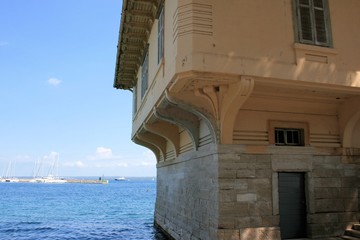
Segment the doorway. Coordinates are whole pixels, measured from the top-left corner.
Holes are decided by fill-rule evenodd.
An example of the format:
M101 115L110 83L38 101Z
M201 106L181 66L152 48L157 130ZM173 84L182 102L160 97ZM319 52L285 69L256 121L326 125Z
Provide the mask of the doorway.
M305 184L305 173L293 172L278 172L279 194L279 203L280 223L280 227L281 235L282 239L286 239L303 238L307 236L306 207Z

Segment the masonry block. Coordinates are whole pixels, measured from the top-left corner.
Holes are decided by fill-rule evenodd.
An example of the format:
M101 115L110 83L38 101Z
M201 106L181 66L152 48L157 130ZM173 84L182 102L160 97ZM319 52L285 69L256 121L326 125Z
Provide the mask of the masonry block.
M280 232L279 228L275 227L271 227L267 228L265 227L261 227L263 228L246 228L240 229L240 240L279 240L281 239Z
M221 229L222 230L218 230L218 232L217 236L219 240L240 240L240 232L239 230L235 230Z

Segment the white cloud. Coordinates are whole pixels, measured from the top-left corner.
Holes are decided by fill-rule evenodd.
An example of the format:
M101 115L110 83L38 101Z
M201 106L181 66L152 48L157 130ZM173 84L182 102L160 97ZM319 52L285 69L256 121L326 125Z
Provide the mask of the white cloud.
M104 147L97 147L94 154L87 157L88 160L118 160L122 158L121 156L114 155L112 151L112 149Z
M96 150L96 156L99 158L106 159L111 158L113 157L112 150L109 148L102 147L98 147Z
M62 81L56 78L49 78L47 82L48 82L49 85L55 86L55 87L59 85Z

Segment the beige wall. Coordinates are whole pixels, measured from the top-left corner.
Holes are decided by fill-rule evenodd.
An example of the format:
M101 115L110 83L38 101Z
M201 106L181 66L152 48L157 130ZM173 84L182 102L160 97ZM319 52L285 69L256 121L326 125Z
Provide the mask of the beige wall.
M357 12L360 7L360 0L329 0L332 24L333 49L295 43L291 0L165 0L165 56L161 63L157 64L157 19L153 24L149 39L149 88L141 100L141 67L137 77L137 111L133 119L133 139L139 140L158 154L158 184L155 220L167 231L178 239L234 239L249 240L280 239L277 172L305 172L307 179L307 189L309 238L339 235L347 224L357 220L359 216L358 175L360 158L360 67L359 32L360 16ZM305 133L305 147L274 146L274 127L303 128ZM332 229L325 230L328 223L337 225ZM341 204L332 214L332 204ZM325 194L330 191L337 193L330 196ZM351 192L344 192L351 187Z
M138 112L134 117L133 133L137 131L156 103L163 92L178 73L196 70L210 72L263 77L267 79L281 79L334 84L345 86L360 86L360 54L360 49L357 45L360 41L360 34L357 30L360 22L360 15L355 11L360 8L360 4L358 0L329 1L331 14L333 42L334 47L331 49L294 43L293 16L291 0L276 0L272 1L260 0L227 0L225 5L223 1L209 0L174 0L165 2L165 55L162 63L157 65L157 19L154 23L149 39L150 46L149 51L149 88L144 100L140 100L140 93L138 93ZM138 91L140 91L141 69L138 73Z

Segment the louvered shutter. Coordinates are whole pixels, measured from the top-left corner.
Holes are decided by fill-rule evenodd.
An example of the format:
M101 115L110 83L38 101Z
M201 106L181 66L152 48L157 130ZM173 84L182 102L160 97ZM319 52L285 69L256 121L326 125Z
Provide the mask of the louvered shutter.
M300 29L299 27L300 32L299 37L300 35L300 41L302 42L306 42L310 43L314 42L313 30L312 23L311 9L310 0L300 0L299 8L299 15Z
M330 27L329 14L327 4L327 0L295 0L296 8L296 17L297 24L298 34L298 41L302 43L318 45L325 46L330 46Z
M313 0L314 2L314 20L315 26L316 40L318 45L328 45L327 28L326 15L325 8L323 0Z
M148 89L148 64L148 50L145 55L145 56L142 67L142 76L141 93L141 98L143 98L147 89Z

